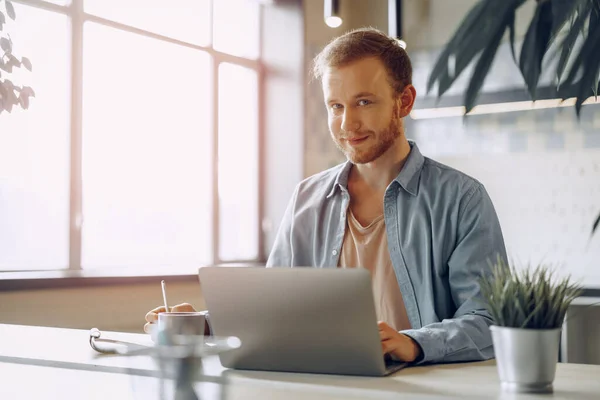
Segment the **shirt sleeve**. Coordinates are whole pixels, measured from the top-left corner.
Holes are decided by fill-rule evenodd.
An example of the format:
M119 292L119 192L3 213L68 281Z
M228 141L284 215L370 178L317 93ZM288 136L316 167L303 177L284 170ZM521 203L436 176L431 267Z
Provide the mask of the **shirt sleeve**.
M491 273L490 263L501 257L506 260L506 251L499 221L491 200L484 187L477 182L467 194L463 207L459 210L456 245L448 261L449 282L453 301L457 308L453 318L427 325L419 329L399 331L414 339L422 347L422 356L416 363L471 361L486 360L494 357L494 353L490 329L493 320L483 304L479 284L480 277Z
M298 194L298 186L297 186L287 206L276 236L274 243L267 261L266 267L290 267L293 265L293 261L292 234L294 226L294 213L296 201Z

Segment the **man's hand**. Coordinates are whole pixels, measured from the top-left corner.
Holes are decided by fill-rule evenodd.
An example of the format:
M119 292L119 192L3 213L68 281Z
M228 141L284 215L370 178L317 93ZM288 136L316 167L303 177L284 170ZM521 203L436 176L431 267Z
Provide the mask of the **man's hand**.
M166 311L164 306L160 306L148 312L145 317L146 323L144 326L144 330L146 333L150 333L152 325L158 321L158 314ZM196 311L193 306L187 303L184 303L174 306L170 309L170 312L194 312Z
M381 339L382 349L384 354L390 354L400 361L411 362L416 360L421 355L422 351L420 346L413 339L408 336L398 332L383 321L378 321L378 327Z

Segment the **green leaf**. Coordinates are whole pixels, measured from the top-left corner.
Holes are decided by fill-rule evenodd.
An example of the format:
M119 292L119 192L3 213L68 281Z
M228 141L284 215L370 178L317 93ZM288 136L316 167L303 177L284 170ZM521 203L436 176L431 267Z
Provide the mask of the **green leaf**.
M597 24L594 28L594 30L590 30L569 74L567 81L572 84L580 68L583 72L581 77L577 84L577 90L576 113L579 118L583 102L592 94L591 88L597 84L596 78L600 67L600 53L598 49L600 45L600 25Z
M597 48L594 47L600 35L598 31L598 26L596 25L593 30L589 30L583 44L580 49L578 54L575 59L567 77L565 81L569 83L573 83L579 71L584 68L587 64L587 60L589 55L597 52ZM581 15L585 21L587 16L583 14ZM575 29L575 26L572 28Z
M35 93L32 88L27 86L23 86L21 90L21 94L25 94L29 97L35 97Z
M11 73L13 68L13 66L10 62L6 63L4 63L0 58L0 69L1 69L9 73Z
M519 66L532 100L537 100L536 92L537 86L541 72L541 66L543 58L548 48L552 27L552 10L551 3L547 1L538 2L534 16L526 34L521 51L519 61Z
M600 1L592 2L589 19L588 32L597 32L597 27L600 22ZM600 75L600 70L596 72L596 76L592 85L592 89L595 97L597 97L598 89L598 83Z
M14 85L11 80L7 79L6 78L2 84L7 91L13 91L14 89ZM6 92L5 94L7 94Z
M14 8L11 2L7 0L5 3L5 5L6 11L9 17L13 20L15 20L16 17Z
M509 40L511 52L514 62L517 63L517 60L514 46L515 36L515 12L512 12L509 16L508 24L509 30Z
M453 48L464 36L469 34L480 18L480 16L485 10L489 3L485 1L480 1L472 8L463 20L443 51L438 58L435 64L427 83L427 93L429 93L435 82L441 77L443 73L448 71L448 60Z
M497 31L496 35L490 44L485 48L476 65L467 89L465 96L465 103L466 113L470 112L475 105L479 92L491 67L501 40L504 34L504 29Z
M575 45L578 36L580 31L583 27L585 23L586 19L585 14L579 14L578 16L572 25L568 33L563 41L561 45L562 48L561 53L557 67L557 77L560 87L560 83L568 60Z
M13 55L12 54L9 57L9 61L7 62L15 67L19 67L21 66L21 62Z
M513 16L516 9L523 5L526 0L507 0L503 1L491 0L480 0L469 12L437 60L428 81L427 88L428 93L436 81L438 85L438 97L442 96L474 59L479 54L493 42L499 29L505 30L511 23L512 19L507 19L506 16ZM451 63L451 59L456 61Z
M592 227L592 236L598 228L600 224L600 214L599 214L596 219Z
M587 0L551 0L552 16L552 20L551 41L553 40L568 20L573 18L578 8L582 7Z
M4 109L10 113L11 113L13 104L16 104L17 98L15 95L13 90L8 88L5 86L6 89L4 93Z
M22 57L21 62L22 64L27 70L32 71L32 65L30 60L26 57Z
M591 6L589 20L589 31L590 31L594 30L596 25L598 24L600 17L600 2L591 2Z
M18 99L19 99L19 103L23 109L28 109L29 107L29 97L25 95L21 94Z
M497 33L500 32L504 33L510 21L510 15L514 12L515 0L503 2L494 1L480 18L479 26L472 31L455 46L454 56L456 61L452 80L445 82L440 80L440 95L444 93L450 86L462 73L473 60L483 51L493 45Z
M0 37L0 48L5 52L9 54L10 54L12 50L12 46L10 40L6 38L2 37L1 39Z
M590 13L589 22L589 26L588 28L589 32L597 32L597 26L600 21L600 2L594 2L591 9ZM595 78L592 83L592 90L596 99L598 94L598 84L600 76L600 68L596 73Z
M456 78L465 69L479 52L485 49L489 44L493 42L496 34L500 30L504 31L507 27L510 21L510 15L526 0L514 0L498 1L492 0L485 13L481 16L473 30L469 31L467 35L458 42L456 48Z
M560 327L566 312L573 299L580 295L581 289L577 284L573 284L569 277L558 280L554 278L552 266L541 264L532 269L530 265L518 272L514 266L509 266L503 261L499 260L492 268L491 274L480 278L481 295L486 307L490 312L496 325L530 329L547 329Z

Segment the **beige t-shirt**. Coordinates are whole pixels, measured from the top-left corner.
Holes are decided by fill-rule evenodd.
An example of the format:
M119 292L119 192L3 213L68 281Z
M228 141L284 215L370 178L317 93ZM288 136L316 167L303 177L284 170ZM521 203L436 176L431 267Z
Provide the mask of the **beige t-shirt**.
M389 252L384 216L380 216L364 228L356 219L350 210L348 211L347 227L341 251L339 262L339 267L345 268L364 267L371 272L376 314L379 321L383 321L398 331L411 328L397 280L392 264Z

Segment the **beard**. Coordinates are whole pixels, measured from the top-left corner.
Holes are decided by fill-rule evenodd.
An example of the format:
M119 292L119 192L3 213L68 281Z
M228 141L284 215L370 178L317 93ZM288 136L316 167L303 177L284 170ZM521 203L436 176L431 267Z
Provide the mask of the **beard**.
M400 123L400 119L392 116L387 128L378 132L374 131L358 131L359 135L371 135L366 141L376 141L369 146L355 148L350 146L347 142L335 137L332 132L332 137L339 150L342 151L348 160L355 164L366 164L374 161L380 157L392 147L396 141L401 136ZM342 137L347 137L346 132L342 132Z

